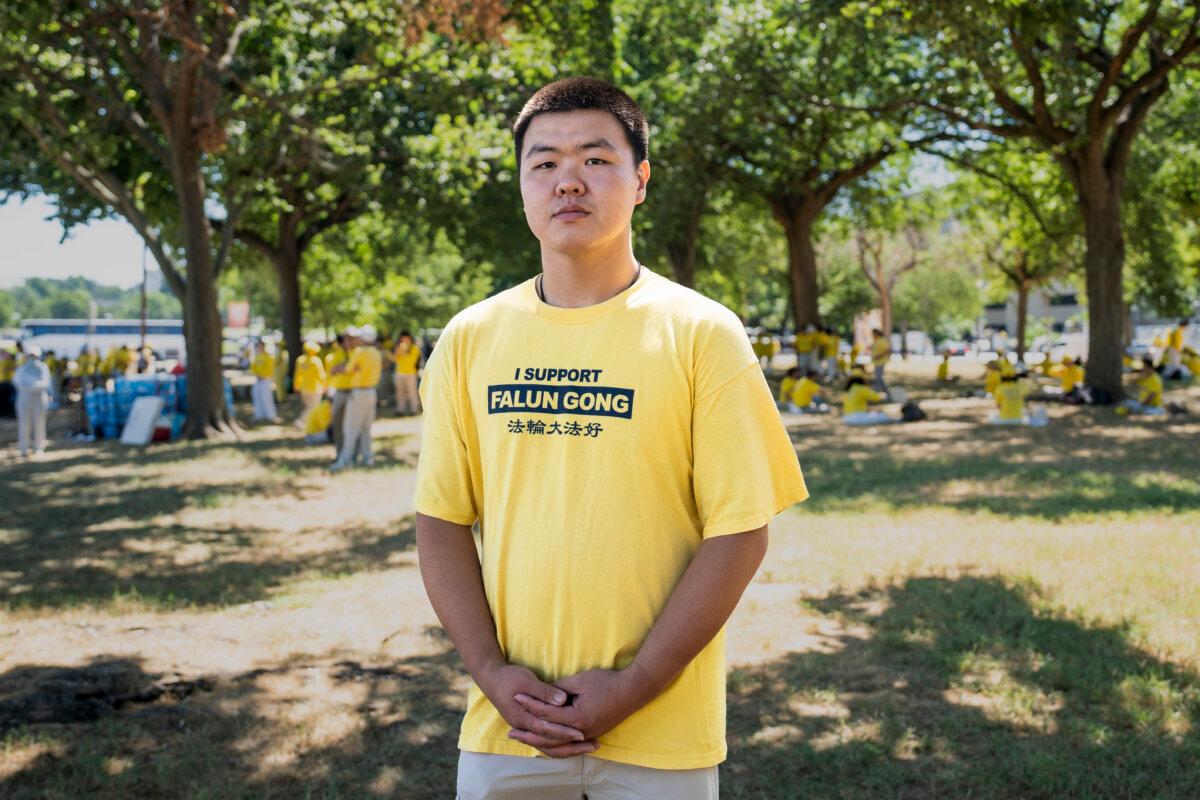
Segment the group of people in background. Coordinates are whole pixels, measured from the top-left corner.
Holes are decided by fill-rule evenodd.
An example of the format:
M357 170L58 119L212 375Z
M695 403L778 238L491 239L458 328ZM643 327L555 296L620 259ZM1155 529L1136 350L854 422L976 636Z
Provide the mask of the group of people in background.
M304 342L291 374L291 387L301 398L301 410L295 424L305 432L306 440L313 444L333 442L336 455L329 468L335 472L357 465L370 466L374 463L371 432L380 402L380 386L390 372L396 414L419 415L418 375L423 361L423 351L411 333L402 330L394 342L381 340L372 326L348 327L331 341L323 345L311 340ZM273 348L266 340L259 340L249 369L256 380L252 388L253 416L256 421L278 422L276 401L286 392L288 354L285 347Z
M828 414L832 405L825 388L845 375L841 404L844 425L875 425L926 418L924 412L901 390L890 390L885 372L893 354L888 336L875 329L866 349L853 344L847 359L838 352L831 361L824 347L828 330L809 326L795 337L797 364L782 377L777 398L779 409L799 414ZM1049 421L1043 406L1027 407L1027 399L1076 404L1095 402L1094 390L1086 385L1083 359L1069 355L1054 360L1046 353L1037 369L1029 369L1001 349L984 367L983 390L967 391L965 395L986 396L995 403L995 411L988 417L989 424L1043 426ZM1139 414L1155 416L1167 414L1170 406L1164 403L1165 380L1186 380L1200 373L1200 356L1187 342L1188 320L1183 320L1170 331L1160 333L1139 364L1131 353L1125 356L1126 372L1132 376L1134 394L1117 404L1116 411L1119 415ZM936 382L945 386L957 385L962 376L951 374L951 352L944 351L936 370ZM768 360L778 354L778 347L769 350L770 337L757 337L753 342L756 355ZM903 402L900 416L889 415L876 407L887 402ZM1054 382L1032 391L1029 382L1038 373ZM832 334L834 352L840 351L840 338Z

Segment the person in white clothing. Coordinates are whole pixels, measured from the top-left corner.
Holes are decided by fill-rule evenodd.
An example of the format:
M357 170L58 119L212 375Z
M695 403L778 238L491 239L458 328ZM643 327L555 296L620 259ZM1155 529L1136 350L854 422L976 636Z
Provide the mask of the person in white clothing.
M17 396L16 409L18 421L18 442L19 454L23 457L32 452L37 455L44 453L46 436L46 418L50 400L51 374L47 366L41 359L40 349L34 345L25 348L26 358L16 370L13 381Z

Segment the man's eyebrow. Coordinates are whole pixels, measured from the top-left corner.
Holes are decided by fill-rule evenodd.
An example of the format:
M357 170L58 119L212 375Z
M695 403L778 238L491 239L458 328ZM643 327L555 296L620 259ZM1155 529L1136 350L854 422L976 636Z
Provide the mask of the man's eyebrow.
M602 137L579 145L575 151L580 151L588 149L606 149L615 151L616 147L611 142L605 138ZM562 152L562 149L549 145L537 143L531 145L526 154L526 158L530 157L536 154L545 152L556 153Z

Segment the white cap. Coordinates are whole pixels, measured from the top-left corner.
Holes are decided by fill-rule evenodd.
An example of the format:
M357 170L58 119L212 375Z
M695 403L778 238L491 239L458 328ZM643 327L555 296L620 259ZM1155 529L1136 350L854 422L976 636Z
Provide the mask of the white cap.
M374 327L370 325L365 325L358 329L358 337L369 343L373 343L375 341L377 333Z

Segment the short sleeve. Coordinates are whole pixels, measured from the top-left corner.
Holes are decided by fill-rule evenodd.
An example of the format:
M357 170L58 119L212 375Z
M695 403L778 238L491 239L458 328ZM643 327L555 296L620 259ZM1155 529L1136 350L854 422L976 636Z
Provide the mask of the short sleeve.
M693 489L705 539L757 529L768 523L779 512L807 498L808 493L794 447L779 415L762 371L756 362L745 367L715 391L699 399L693 408Z
M479 515L473 497L469 455L462 425L460 387L451 336L447 330L430 357L419 391L423 417L423 430L417 469L414 505L417 512L461 525L472 525Z

